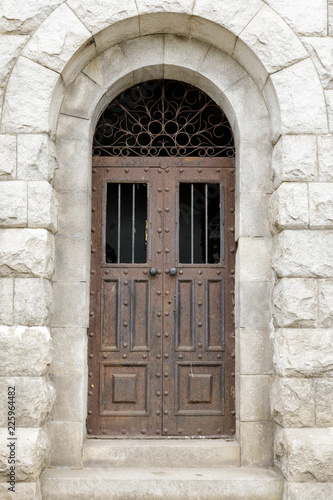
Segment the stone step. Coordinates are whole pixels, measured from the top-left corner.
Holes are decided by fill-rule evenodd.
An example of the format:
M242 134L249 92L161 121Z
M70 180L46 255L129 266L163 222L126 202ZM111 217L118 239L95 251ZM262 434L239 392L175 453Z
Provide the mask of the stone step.
M121 440L105 441L100 440L87 440L83 449L83 463L84 467L106 467L110 468L125 467L156 467L157 463L162 468L180 467L185 468L200 467L204 468L217 467L236 467L240 466L240 448L238 443L235 439L201 440L179 440L175 439L165 440Z
M131 468L118 468L114 469L96 468L73 469L69 468L47 468L41 476L42 498L49 500L148 500L281 500L283 495L283 481L281 476L275 471L271 469L232 468L199 468L195 469L155 468Z

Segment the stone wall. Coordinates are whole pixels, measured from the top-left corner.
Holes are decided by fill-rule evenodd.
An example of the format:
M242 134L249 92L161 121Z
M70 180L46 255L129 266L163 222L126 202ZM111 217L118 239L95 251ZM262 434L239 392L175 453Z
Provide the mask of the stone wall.
M88 318L91 135L98 113L115 94L148 76L185 79L203 88L226 110L237 137L238 156L236 232L239 243L236 274L237 378L237 434L242 450L242 465L271 466L273 423L275 427L274 461L286 480L285 499L326 499L333 496L333 403L332 391L333 357L333 36L333 3L329 0L275 0L243 2L239 0L185 0L127 0L125 7L102 0L40 0L16 3L4 0L0 9L0 294L0 393L3 402L9 384L17 388L17 436L21 446L17 465L18 499L40 499L39 475L46 463L80 466L86 407L86 330ZM6 408L1 406L0 472L0 497L6 498ZM270 156L273 145L272 171L270 175Z

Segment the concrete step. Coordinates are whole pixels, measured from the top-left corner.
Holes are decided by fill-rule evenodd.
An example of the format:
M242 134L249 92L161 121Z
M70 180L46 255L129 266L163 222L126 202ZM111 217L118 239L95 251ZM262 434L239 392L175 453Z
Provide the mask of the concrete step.
M98 468L73 469L69 468L47 468L41 476L42 498L46 500L149 500L281 500L283 495L283 479L276 471L269 469L231 468L198 468L194 469L156 468L131 468L118 468L114 469Z
M127 467L133 468L140 467L156 467L156 465L163 468L185 468L200 467L204 468L219 467L238 467L240 464L240 447L236 440L230 439L206 440L179 440L175 439L165 440L121 440L105 441L100 440L87 440L83 449L83 463L84 467L106 467L110 468Z

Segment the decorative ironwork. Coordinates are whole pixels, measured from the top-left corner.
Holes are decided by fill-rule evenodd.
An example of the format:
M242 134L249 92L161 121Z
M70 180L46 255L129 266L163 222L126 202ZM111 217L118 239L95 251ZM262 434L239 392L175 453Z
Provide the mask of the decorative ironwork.
M93 145L93 156L162 156L233 157L235 153L233 134L229 123L224 113L208 95L199 89L189 84L182 82L162 79L147 81L133 87L125 91L112 101L102 114L96 128Z

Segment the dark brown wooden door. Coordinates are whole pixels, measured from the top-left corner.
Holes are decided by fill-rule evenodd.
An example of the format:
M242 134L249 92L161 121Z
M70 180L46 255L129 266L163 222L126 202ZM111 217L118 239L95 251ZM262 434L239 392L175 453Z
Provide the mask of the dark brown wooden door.
M102 157L93 159L91 293L89 341L88 435L97 436L130 437L197 436L219 436L232 434L234 427L234 348L233 293L235 243L234 238L234 160L223 158L210 159L188 158L139 158L119 159Z

